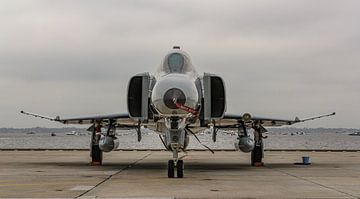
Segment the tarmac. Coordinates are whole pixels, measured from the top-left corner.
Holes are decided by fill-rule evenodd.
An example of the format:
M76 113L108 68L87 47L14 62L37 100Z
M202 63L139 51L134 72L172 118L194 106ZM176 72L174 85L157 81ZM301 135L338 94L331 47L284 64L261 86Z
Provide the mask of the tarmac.
M7 198L360 198L360 152L322 152L300 151L265 151L264 167L250 167L250 155L235 151L216 151L214 155L206 151L190 151L184 158L185 167L184 178L180 179L176 178L172 179L167 178L167 161L171 156L170 152L160 151L116 151L104 154L104 166L90 166L89 151L60 151L0 151L0 198ZM311 165L297 165L293 163L301 162L302 156L310 156Z

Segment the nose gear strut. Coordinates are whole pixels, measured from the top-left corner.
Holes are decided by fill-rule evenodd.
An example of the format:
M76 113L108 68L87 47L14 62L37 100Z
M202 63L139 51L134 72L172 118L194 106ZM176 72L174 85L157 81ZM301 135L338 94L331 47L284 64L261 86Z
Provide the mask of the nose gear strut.
M177 178L183 178L184 174L183 172L184 170L184 164L182 159L178 157L179 150L178 146L174 145L172 146L171 146L173 153L173 160L169 160L168 163L168 178L174 178L175 174L175 170L176 168Z

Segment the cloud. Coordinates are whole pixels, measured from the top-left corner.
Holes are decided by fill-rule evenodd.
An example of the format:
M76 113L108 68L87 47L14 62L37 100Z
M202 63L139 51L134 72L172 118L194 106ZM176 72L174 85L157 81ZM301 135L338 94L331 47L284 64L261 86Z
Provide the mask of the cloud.
M154 72L166 52L174 45L181 45L184 50L189 52L198 71L216 73L222 76L226 80L229 112L249 112L259 115L279 117L308 116L335 111L340 112L336 118L310 122L303 126L360 127L357 118L360 95L358 91L360 68L359 48L360 30L358 23L360 3L356 1L288 1L284 0L272 1L259 0L253 1L167 1L163 0L147 1L67 1L15 1L0 1L0 94L2 101L0 105L0 126L51 126L56 124L25 117L18 114L19 108L51 115L75 116L126 111L125 96L128 79L134 74L146 71Z

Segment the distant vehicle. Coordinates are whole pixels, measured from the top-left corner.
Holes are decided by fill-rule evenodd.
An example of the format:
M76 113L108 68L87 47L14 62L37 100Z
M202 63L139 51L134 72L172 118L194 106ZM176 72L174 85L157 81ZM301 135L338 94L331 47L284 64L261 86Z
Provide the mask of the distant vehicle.
M73 131L66 133L66 135L77 135L77 132L76 131Z
M206 129L212 129L212 140L216 142L218 130L224 131L228 130L237 131L236 147L243 152L251 152L251 165L262 164L263 154L263 133L267 131L265 127L276 127L304 122L334 115L334 113L303 119L281 119L252 116L248 113L226 114L226 104L225 85L223 79L218 75L206 73L199 75L196 71L188 54L181 50L179 46L174 46L172 51L165 56L155 75L143 73L131 77L128 86L127 104L128 112L105 115L97 115L62 119L59 115L54 118L21 111L24 114L66 124L81 124L91 126L87 129L92 133L90 154L92 159L92 165L102 165L103 152L109 152L115 150L119 145L119 140L116 136L116 129L122 130L135 129L139 143L143 135L142 127L151 129L158 133L161 140L167 150L171 151L172 157L168 162L168 178L174 178L175 169L178 178L183 178L184 161L178 156L179 152L185 151L189 143L189 136L192 135L200 142L196 135ZM268 103L266 96L259 94L258 99L264 98L263 103ZM243 107L246 103L245 99L236 104ZM249 74L236 74L240 78ZM210 148L201 144L212 152ZM74 132L66 135L75 135ZM240 83L233 82L236 86ZM248 132L251 128L254 132ZM105 131L100 130L105 127Z
M355 132L348 135L352 136L360 136L360 132Z
M73 131L72 131L67 133L66 134L66 135L70 135L81 136L87 135L88 134L79 132Z
M35 134L35 132L28 132L25 134Z
M52 131L51 136L55 136L57 135L53 132Z

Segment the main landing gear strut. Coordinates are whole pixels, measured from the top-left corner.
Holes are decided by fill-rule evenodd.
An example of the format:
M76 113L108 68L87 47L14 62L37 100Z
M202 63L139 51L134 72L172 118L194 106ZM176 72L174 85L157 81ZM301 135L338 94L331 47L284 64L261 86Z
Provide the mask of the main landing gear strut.
M256 125L253 126L254 132L255 147L251 153L251 165L254 166L263 166L264 164L262 160L264 156L263 141L262 131L261 126Z
M92 166L102 165L103 155L103 151L100 150L99 146L99 142L101 135L101 127L99 124L95 125L95 124L91 127L92 137L91 135L90 149L91 163Z

